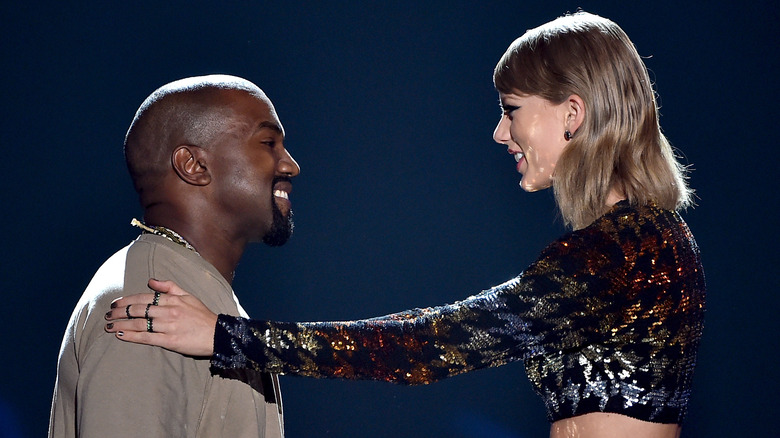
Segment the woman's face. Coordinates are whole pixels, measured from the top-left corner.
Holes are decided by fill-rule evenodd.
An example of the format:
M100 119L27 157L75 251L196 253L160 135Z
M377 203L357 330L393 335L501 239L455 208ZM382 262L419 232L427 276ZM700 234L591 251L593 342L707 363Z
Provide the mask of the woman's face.
M532 192L550 187L556 164L567 143L564 134L571 120L570 102L566 101L557 105L537 96L499 93L503 113L493 135L495 141L507 146L509 153L514 155L517 162L517 171L522 174L520 185L525 191Z

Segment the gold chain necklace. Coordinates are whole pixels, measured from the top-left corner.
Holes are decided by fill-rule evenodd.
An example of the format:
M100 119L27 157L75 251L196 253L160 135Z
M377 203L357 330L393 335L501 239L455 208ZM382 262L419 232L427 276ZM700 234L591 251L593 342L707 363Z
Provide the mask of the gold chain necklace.
M164 226L148 226L135 218L131 219L131 225L139 228L146 232L163 237L192 251L199 254L195 248L180 235L174 231Z

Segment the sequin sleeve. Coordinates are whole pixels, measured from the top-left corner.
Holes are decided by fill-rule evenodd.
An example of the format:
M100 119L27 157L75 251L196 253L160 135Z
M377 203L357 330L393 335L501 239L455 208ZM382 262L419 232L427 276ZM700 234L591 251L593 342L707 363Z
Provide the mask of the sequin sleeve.
M249 320L220 314L215 335L215 353L212 358L212 372L219 374L227 370L247 368L267 372L307 376L381 380L404 384L425 384L473 370L581 348L587 344L602 344L625 338L625 333L639 334L662 315L651 315L650 319L637 317L649 296L627 292L638 284L643 291L645 278L636 277L643 268L654 270L654 266L637 266L637 260L644 264L643 251L647 248L656 259L661 236L657 229L632 226L627 231L615 226L616 217L571 233L552 243L519 277L458 302L443 306L411 310L365 320L338 322L290 323ZM663 262L664 269L674 269L674 262ZM646 245L648 232L653 239L653 245ZM635 224L638 218L627 218Z
M596 315L596 311L618 311L596 298L604 280L602 275L605 271L618 272L624 261L619 246L601 232L581 233L573 233L549 246L536 262L521 275L505 283L453 304L437 307L410 310L372 319L342 322L288 323L249 320L223 315L219 315L212 366L213 371L235 368L248 368L276 373L288 373L314 377L330 377L383 380L406 384L422 384L476 369L499 365L548 351L576 348L583 343L604 336L604 314ZM596 246L600 249L597 259L583 257L582 249L587 248L590 256Z

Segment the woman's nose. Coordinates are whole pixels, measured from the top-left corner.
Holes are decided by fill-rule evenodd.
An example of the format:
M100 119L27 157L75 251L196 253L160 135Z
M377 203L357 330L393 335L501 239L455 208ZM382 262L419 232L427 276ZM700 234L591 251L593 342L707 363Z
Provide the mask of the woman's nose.
M508 117L503 114L494 131L493 136L494 141L500 144L506 144L510 141L509 128L510 123Z

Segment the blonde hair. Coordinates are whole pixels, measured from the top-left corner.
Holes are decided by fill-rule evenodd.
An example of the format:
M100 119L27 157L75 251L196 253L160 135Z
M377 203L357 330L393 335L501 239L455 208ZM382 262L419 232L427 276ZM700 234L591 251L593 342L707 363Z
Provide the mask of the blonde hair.
M676 210L691 205L692 191L686 183L686 169L677 160L668 141L660 130L655 94L645 66L630 39L617 24L603 17L583 12L559 18L527 32L512 43L494 69L495 88L502 93L536 95L558 105L575 93L585 102L585 118L558 160L553 179L555 197L566 225L577 229L585 227L609 210L606 199L613 189L634 205L653 203L662 208Z

